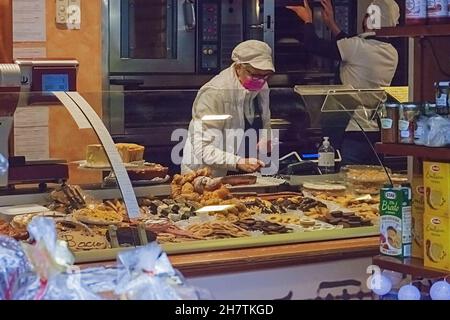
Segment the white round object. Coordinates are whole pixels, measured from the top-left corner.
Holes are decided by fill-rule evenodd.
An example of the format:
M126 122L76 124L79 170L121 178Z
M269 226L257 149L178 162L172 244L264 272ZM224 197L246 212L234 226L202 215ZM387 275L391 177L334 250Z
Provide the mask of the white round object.
M391 282L393 287L394 287L400 284L403 279L403 275L404 274L389 270L385 270L382 272L382 276L383 275L390 279Z
M401 287L398 293L398 299L401 300L420 300L421 298L421 294L418 288L410 284Z
M0 153L0 175L3 175L7 173L8 171L9 163L7 159Z
M433 301L434 300L450 300L450 285L447 281L443 280L445 281L439 281L433 284L430 290L430 295Z
M369 284L369 289L370 289L376 294L380 296L383 296L387 294L391 291L392 287L392 285L391 280L387 277L383 275L379 274L373 274L369 279L368 286Z

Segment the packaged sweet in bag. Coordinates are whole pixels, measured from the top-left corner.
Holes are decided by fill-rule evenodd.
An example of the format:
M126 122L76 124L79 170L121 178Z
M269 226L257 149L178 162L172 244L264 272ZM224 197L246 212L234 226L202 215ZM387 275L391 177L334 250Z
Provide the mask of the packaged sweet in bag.
M85 288L82 283L79 268L73 265L74 261L74 257L68 248L66 242L57 239L55 224L51 218L35 217L28 226L28 230L33 243L23 243L22 247L32 267L33 273L28 276L27 285L22 287L19 291L15 293L13 299L28 300L96 300L100 298L97 295Z
M0 300L8 300L12 299L19 287L23 287L26 281L27 275L32 273L31 266L28 262L27 258L19 243L15 240L8 237L0 236Z
M132 250L123 252L118 255L118 264L122 267L119 272L118 286L115 291L121 299L132 300L198 300L199 296L198 291L194 288L187 285L182 277L172 266L167 256L162 250L160 246L153 242L149 245Z

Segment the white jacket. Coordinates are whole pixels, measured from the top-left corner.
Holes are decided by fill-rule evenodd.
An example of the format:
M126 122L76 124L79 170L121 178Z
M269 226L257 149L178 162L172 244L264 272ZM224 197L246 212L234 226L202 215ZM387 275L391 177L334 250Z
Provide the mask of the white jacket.
M255 94L245 89L238 80L234 66L232 66L224 70L201 88L198 93L193 105L192 118L187 139L183 151L183 157L181 169L182 174L207 166L211 167L214 176L225 176L227 172L236 170L236 165L240 158L238 151L243 140L242 134L245 127L244 103ZM270 140L270 120L269 97L269 88L266 84L263 90L258 93L256 97L259 101L263 126L267 131L261 132L260 140ZM215 121L200 121L206 115L231 115L230 119Z

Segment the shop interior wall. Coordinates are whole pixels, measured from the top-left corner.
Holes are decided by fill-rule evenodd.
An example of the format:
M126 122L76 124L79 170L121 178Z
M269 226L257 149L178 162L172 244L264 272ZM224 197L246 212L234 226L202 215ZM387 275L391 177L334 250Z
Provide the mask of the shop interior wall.
M450 81L450 36L446 36L444 37L433 37L419 38L415 40L414 59L414 101L435 101L435 92L434 83L438 81Z
M101 52L101 5L102 1L82 1L81 30L68 30L57 26L55 22L55 15L56 9L54 0L46 0L47 14L47 39L46 48L48 57L76 58L79 62L77 85L78 90L94 108L98 114L102 115L102 98L100 93L102 89ZM84 159L86 145L90 143L96 143L97 139L92 130L79 130L65 109L59 108L50 114L50 153L51 157L67 159L69 161ZM88 173L77 170L76 166L71 166L70 175L72 183L80 183L89 182L100 178L99 174Z
M12 0L0 0L0 63L10 63L12 60Z
M77 76L77 89L95 109L98 114L102 115L102 99L101 95L102 85L101 28L102 15L101 7L102 1L81 1L81 7L82 13L80 30L68 30L65 26L61 26L55 23L56 0L46 0L46 44L35 44L19 43L14 46L28 46L45 45L47 58L76 58L79 62L79 68ZM51 107L49 117L50 157L70 161L83 160L85 156L86 144L97 143L98 140L92 130L79 130L67 111L63 108ZM102 173L81 171L74 165L70 165L70 183L87 183L100 181Z

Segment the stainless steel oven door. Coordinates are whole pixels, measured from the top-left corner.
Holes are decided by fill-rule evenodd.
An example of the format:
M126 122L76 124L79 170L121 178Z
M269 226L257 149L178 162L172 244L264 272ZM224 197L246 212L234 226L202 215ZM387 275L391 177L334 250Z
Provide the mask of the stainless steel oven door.
M109 4L110 60L110 73L191 73L195 71L195 60L196 12L196 0L110 0Z

